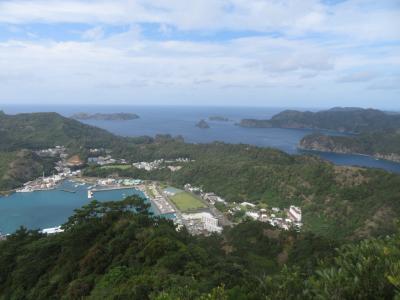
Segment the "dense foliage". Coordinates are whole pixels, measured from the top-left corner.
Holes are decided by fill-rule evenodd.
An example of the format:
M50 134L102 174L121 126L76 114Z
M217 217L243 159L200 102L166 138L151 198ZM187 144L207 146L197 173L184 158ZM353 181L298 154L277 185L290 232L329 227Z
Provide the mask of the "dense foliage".
M22 114L12 115L0 114L0 151L9 151L20 150L21 148L32 149L42 149L59 145L67 146L75 150L78 150L83 147L102 147L111 143L116 143L121 142L123 138L118 137L102 129L80 123L78 121L63 117L55 113L33 113L29 114Z
M400 284L400 234L344 245L335 250L336 243L307 233L283 232L275 230L265 223L247 222L225 231L222 236L198 237L190 236L185 230L177 232L170 220L150 216L147 212L148 207L140 198L131 197L119 202L101 203L93 202L78 210L64 226L65 232L52 236L46 236L34 231L21 229L0 244L0 299L141 299L183 299L367 299L390 299L398 295Z
M368 132L353 136L331 136L319 134L313 134L305 136L300 142L300 146L305 149L329 152L346 153L360 153L396 161L400 161L400 129L396 130L389 130L374 132Z
M293 156L277 150L244 145L230 145L221 143L205 144L186 144L181 139L168 136L147 137L132 139L117 137L105 131L53 114L26 114L10 116L2 114L0 120L5 124L2 133L12 138L10 144L0 143L1 147L9 149L0 153L0 189L7 190L38 176L45 170L49 171L51 163L37 157L28 151L23 151L24 155L10 149L17 149L23 144L27 148L48 147L66 143L73 155L78 150L84 158L89 148L97 146L113 150L112 155L116 158L124 158L130 162L149 161L162 158L169 159L184 157L191 158L194 162L184 164L181 170L174 172L164 169L151 172L129 168L124 170L109 168L88 168L84 174L103 177L115 175L145 179L161 180L180 187L187 183L203 187L205 191L216 193L230 202L248 201L286 208L292 205L300 205L304 214L305 229L330 238L340 239L359 238L388 234L394 232L395 222L400 214L400 176L381 171L352 168L337 167L313 157L301 156Z
M167 168L150 172L133 168L123 170L92 167L85 171L85 175L106 177L112 175L165 181L173 185L182 187L186 182L201 187L208 192L214 192L231 202L239 202L246 201L287 208L291 205L299 205L303 209L305 228L319 234L337 239L348 238L358 238L392 233L400 213L400 176L377 170L335 166L314 157L300 156L292 156L277 150L243 145L231 145L219 143L203 145L193 145L174 141L158 144L140 145L126 148L121 155L133 161L161 158L190 157L196 161L185 165L178 172L170 172Z
M7 191L20 186L24 183L34 178L41 176L44 171L47 175L52 172L54 164L54 160L50 158L43 158L39 157L33 152L26 150L19 150L21 151L5 152L0 152L0 191Z

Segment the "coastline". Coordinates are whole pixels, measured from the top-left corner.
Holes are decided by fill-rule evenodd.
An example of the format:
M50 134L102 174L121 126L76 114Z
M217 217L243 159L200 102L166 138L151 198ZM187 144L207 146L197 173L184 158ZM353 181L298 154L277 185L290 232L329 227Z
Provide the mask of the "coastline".
M396 154L387 155L383 155L378 153L376 154L369 154L353 152L341 151L332 151L327 149L323 150L312 148L310 148L302 147L298 144L297 149L300 153L304 151L314 152L321 153L330 153L346 155L353 155L367 157L377 160L385 161L387 162L400 164L400 159L390 159L386 157L391 156L395 155ZM366 167L364 168L369 168L367 167Z

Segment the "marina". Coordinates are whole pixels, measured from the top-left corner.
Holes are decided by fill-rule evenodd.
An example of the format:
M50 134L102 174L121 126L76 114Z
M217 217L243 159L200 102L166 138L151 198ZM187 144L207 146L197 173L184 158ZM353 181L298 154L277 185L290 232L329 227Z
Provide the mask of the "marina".
M49 190L20 193L14 193L6 197L0 197L0 230L3 234L14 233L20 226L24 226L30 229L36 229L55 228L66 222L75 210L89 203L88 194L88 188L91 185L79 183L69 180L65 180L59 184L56 188ZM132 195L137 195L145 197L144 193L132 187L127 187L118 189L98 190L93 194L93 199L103 202L108 201L117 201ZM158 211L153 205L150 210L157 215Z

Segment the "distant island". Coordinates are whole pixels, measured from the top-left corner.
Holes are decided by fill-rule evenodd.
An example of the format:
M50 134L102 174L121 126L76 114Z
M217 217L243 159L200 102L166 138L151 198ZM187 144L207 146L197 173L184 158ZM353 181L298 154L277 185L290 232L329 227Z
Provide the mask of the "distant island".
M229 122L232 121L228 118L221 116L210 116L209 119L211 121L225 122Z
M85 113L78 113L71 116L71 118L78 120L93 120L114 121L122 121L138 119L140 117L136 114L130 113L112 113L108 114L102 113L89 114Z
M284 111L267 120L249 119L244 119L237 125L250 128L287 128L300 129L304 128L322 130L329 130L351 134L347 136L340 136L325 134L311 134L304 137L299 144L299 149L349 154L353 153L367 155L377 158L400 162L400 115L386 112L374 109L367 109L352 107L336 107L331 109L317 112L289 110Z
M400 115L390 114L376 109L350 108L335 107L331 109L316 112L291 110L285 110L269 119L243 119L238 125L243 127L266 128L292 128L296 129L303 128L316 129L331 130L340 132L357 133L373 130L380 130L400 128Z
M199 121L196 125L196 127L203 129L207 129L210 128L209 124L203 119Z

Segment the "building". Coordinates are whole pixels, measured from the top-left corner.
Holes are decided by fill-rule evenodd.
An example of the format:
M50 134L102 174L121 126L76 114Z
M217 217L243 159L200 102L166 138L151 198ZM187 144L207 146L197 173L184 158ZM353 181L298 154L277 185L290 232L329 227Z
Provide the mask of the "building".
M62 227L60 226L57 227L44 229L41 232L41 233L49 235L60 233L64 232L64 230L60 228Z
M240 205L244 207L249 207L253 208L257 206L253 204L248 202L242 202Z
M255 212L249 212L249 211L245 213L246 216L254 220L258 220L259 216L259 214Z
M302 213L300 208L292 205L293 206L290 206L288 214L288 218L294 222L299 223L302 221Z
M200 212L202 213L184 214L182 216L187 222L188 220L189 225L197 229L206 230L204 231L221 233L223 229L222 227L218 226L218 219L214 217L211 213L205 212ZM192 228L188 228L189 230Z

